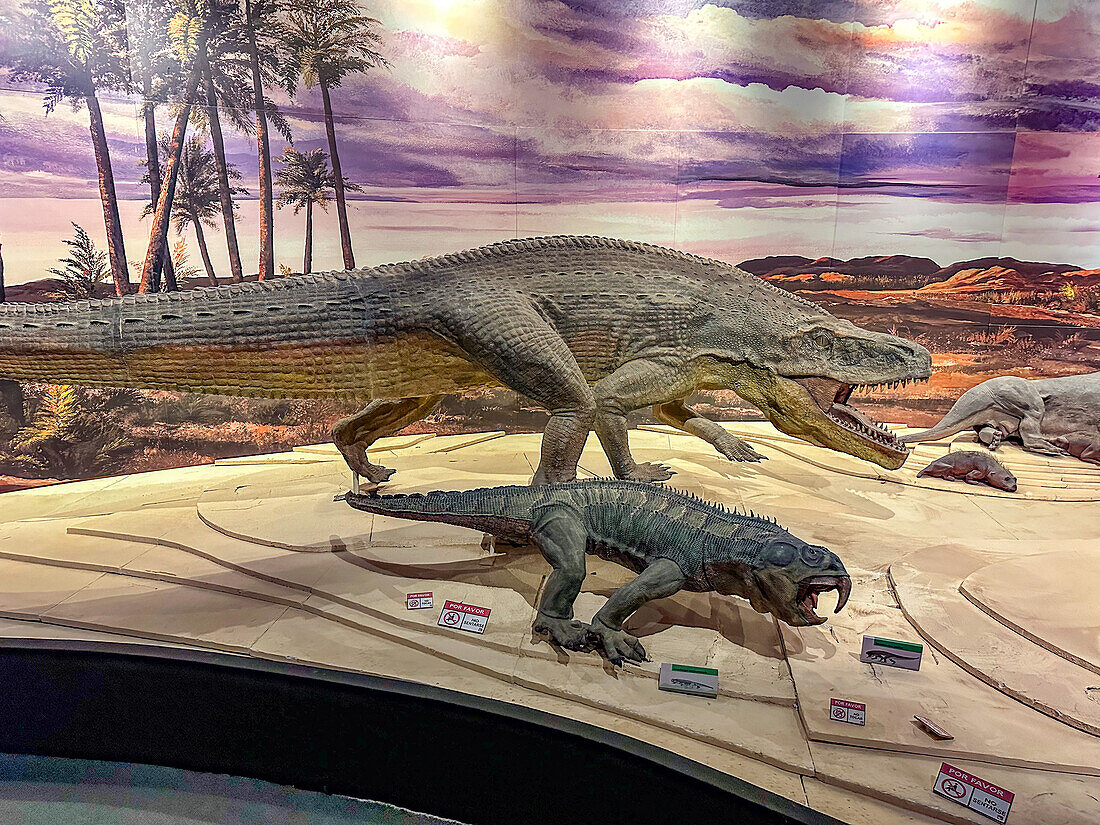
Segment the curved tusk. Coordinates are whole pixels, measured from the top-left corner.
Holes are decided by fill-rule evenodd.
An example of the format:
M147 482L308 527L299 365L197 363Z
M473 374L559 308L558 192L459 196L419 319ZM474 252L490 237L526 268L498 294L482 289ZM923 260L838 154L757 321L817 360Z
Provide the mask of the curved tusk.
M845 576L838 579L837 587L839 596L837 605L834 610L834 614L839 613L846 604L850 596L852 585L850 577Z

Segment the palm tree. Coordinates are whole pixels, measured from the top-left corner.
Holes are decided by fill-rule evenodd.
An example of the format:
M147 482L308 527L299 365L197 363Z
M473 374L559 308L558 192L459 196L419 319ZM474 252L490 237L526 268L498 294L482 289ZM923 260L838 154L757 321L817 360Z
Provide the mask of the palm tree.
M370 68L389 65L383 56L372 48L381 39L375 28L380 22L361 13L361 7L353 0L292 0L293 4L285 16L284 25L286 47L295 57L307 89L319 85L322 96L329 152L332 163L344 266L351 270L355 265L346 205L345 186L338 151L330 94L331 89L340 85L347 75L366 71Z
M231 277L235 281L244 280L235 225L235 215L222 129L222 117L226 117L235 128L248 134L255 133L255 122L245 114L255 106L251 52L243 20L237 17L233 26L214 33L208 42L201 93L203 98L202 123L210 134L215 159L218 169L223 223L225 227ZM278 51L271 49L261 49L259 54L260 72L264 83L278 83L285 86L286 68L280 64ZM263 105L268 123L289 141L291 137L289 123L271 100L265 96Z
M307 274L312 271L312 221L314 204L326 211L330 199L328 193L335 190L335 177L328 167L326 154L320 148L304 154L290 146L285 146L281 160L284 165L276 174L276 180L281 190L277 205L279 209L292 205L296 216L303 206L306 210L303 273ZM361 189L355 184L345 181L345 187L349 189Z
M167 234L178 171L187 125L195 105L206 59L208 41L212 35L230 26L236 0L176 0L180 9L170 22L169 31L175 51L181 62L188 66L185 85L177 101L177 114L169 146L169 152L164 169L160 196L155 210L149 245L142 271L140 292L150 291L154 262L163 256L167 247Z
M213 153L206 150L204 142L201 138L191 137L186 143L181 155L171 216L177 235L182 235L189 225L194 228L197 243L210 285L218 283L205 238L204 225L213 227L221 205L218 168ZM227 170L229 179L240 179L240 173L231 164ZM171 150L167 138L161 138L161 152L166 155ZM231 194L237 194L245 190L231 186Z
M61 101L68 99L75 106L83 103L89 112L89 127L97 169L111 271L116 293L122 296L131 290L109 148L97 91L105 89L129 90L129 70L127 58L125 17L122 0L33 0L16 19L16 31L10 33L5 62L13 71L13 79L40 82L48 86L43 105L48 116Z
M272 55L279 53L281 46L277 33L277 16L280 0L245 0L243 26L250 64L253 90L253 106L255 113L258 162L258 177L260 201L258 279L263 280L274 275L273 227L273 189L268 121L268 109L263 87L265 78L261 54Z
M161 181L155 113L157 106L167 103L168 90L179 85L181 67L170 44L169 25L172 15L170 5L162 0L130 0L127 5L127 25L130 61L136 87L140 94L146 153L145 163L152 207L159 201ZM166 251L161 260L155 262L151 280L151 291L159 291L162 269L166 288L175 291L176 283L172 258Z

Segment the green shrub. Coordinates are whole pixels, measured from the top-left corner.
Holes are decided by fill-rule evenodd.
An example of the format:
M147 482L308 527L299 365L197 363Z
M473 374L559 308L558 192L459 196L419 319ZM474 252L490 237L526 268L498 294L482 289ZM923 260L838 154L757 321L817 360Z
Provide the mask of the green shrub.
M84 390L64 385L50 385L41 392L29 424L17 430L12 437L7 450L9 460L17 467L32 472L60 478L85 477L104 474L118 469L135 447L116 418L118 411L134 403L134 393L127 391Z

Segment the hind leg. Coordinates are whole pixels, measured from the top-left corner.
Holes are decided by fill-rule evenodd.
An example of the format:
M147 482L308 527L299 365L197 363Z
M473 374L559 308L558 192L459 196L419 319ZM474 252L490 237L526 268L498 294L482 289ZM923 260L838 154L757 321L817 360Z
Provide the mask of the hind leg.
M995 451L1003 441L1004 433L999 427L988 425L979 428L977 434L980 442L986 446L991 451Z
M596 408L595 398L578 363L566 343L553 327L530 306L521 301L499 299L495 305L482 305L477 313L454 313L447 335L468 357L502 384L534 400L552 413L543 435L540 460L532 485L575 480L578 461L594 421Z
M387 481L394 471L371 463L367 457L367 448L379 438L386 437L429 414L441 401L442 395L433 396L373 401L360 412L337 421L332 428L332 439L352 470L375 485Z

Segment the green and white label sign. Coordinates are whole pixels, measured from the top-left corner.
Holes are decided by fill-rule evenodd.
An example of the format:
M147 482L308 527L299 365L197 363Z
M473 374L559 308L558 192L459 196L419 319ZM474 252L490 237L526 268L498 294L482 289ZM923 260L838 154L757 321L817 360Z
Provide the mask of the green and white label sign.
M877 664L912 670L919 670L923 649L923 644L864 635L860 659L862 663Z
M658 686L662 690L694 695L706 696L712 698L717 696L718 688L718 670L711 668L665 663L661 663Z

